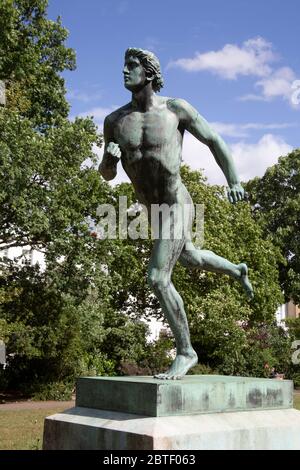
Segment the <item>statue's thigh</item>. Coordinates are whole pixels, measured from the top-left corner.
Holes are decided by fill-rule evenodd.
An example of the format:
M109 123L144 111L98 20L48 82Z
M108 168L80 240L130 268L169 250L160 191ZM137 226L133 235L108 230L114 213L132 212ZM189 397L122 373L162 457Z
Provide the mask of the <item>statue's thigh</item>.
M178 239L170 240L159 239L155 240L149 263L149 268L150 270L154 268L160 270L167 272L171 272L175 264L179 257L184 245L184 239Z

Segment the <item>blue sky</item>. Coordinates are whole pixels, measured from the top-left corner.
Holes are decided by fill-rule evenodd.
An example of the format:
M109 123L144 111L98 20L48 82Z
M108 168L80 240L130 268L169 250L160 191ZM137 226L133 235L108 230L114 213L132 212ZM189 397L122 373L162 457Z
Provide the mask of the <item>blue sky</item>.
M297 80L300 80L300 37L299 22L300 0L226 0L211 0L205 2L201 0L153 0L147 3L140 0L49 0L49 17L54 19L61 14L63 25L70 30L68 45L77 51L77 70L63 74L66 80L72 116L83 114L93 115L101 130L104 117L113 109L130 101L130 93L123 87L122 72L125 49L130 46L152 50L160 59L165 82L161 95L183 98L190 102L211 124L222 136L230 147L241 179L246 180L254 176L261 176L267 167L275 163L280 156L299 146L300 110ZM192 168L204 168L210 182L225 184L225 179L207 148L187 134L184 141L183 158ZM124 172L120 169L116 182L125 179Z

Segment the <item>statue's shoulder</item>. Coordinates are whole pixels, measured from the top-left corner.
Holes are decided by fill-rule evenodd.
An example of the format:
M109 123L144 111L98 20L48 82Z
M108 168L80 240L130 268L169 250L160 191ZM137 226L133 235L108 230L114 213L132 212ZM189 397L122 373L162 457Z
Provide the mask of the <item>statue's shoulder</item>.
M131 104L132 103L127 103L127 104L115 110L109 114L105 117L105 124L107 125L111 125L115 123L125 114L130 110Z
M189 114L189 109L190 111L191 106L186 100L179 98L168 98L167 103L167 107L173 112L180 118L182 118Z

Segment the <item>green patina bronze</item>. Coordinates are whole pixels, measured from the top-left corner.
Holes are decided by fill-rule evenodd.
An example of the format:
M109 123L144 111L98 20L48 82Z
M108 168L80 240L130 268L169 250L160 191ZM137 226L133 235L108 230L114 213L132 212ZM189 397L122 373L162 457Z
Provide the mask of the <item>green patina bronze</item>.
M237 377L213 375L187 375L180 381L163 381L149 377L83 377L78 379L76 390L76 406L81 407L120 412L146 416L163 416L194 415L198 414L280 409L293 408L293 382L289 380L280 380L243 377Z
M237 377L210 375L193 376L187 375L180 381L164 381L150 377L83 377L78 380L76 390L76 407L48 417L45 422L43 448L47 450L98 449L109 450L164 450L193 450L198 449L251 450L300 449L300 412L291 408L293 404L293 381L244 377Z
M188 324L182 299L171 281L172 271L177 260L186 267L196 268L228 275L240 281L247 295L252 298L253 291L247 275L248 270L246 264L234 264L210 251L196 249L184 226L186 220L191 229L194 216L194 209L191 197L181 180L180 175L183 136L186 130L209 147L216 161L225 175L229 186L228 195L230 201L234 203L244 198L244 190L240 184L230 152L223 140L211 129L205 119L185 100L156 96L163 84L158 58L152 53L141 49L130 48L125 52L124 85L132 94L131 101L106 117L104 124L105 149L99 171L106 180L111 180L116 176L119 159L133 184L139 202L145 205L150 215L152 204L166 204L174 208L171 223L173 236L168 239L163 237L165 220L160 219L159 236L155 241L149 265L148 281L159 300L162 309L176 340L177 355L169 370L156 377L160 379L180 379L197 363L198 357L191 344ZM189 207L189 216L183 221L183 214Z

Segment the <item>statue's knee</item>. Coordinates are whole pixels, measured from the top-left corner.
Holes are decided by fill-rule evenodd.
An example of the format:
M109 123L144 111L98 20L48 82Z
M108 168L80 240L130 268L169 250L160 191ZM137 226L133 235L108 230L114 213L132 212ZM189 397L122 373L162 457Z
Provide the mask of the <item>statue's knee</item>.
M167 277L165 272L157 269L151 269L148 274L147 280L150 287L155 291L163 291L170 283L170 281L168 275Z
M148 272L147 281L149 286L153 289L155 288L157 281L157 271L156 269L152 269Z

